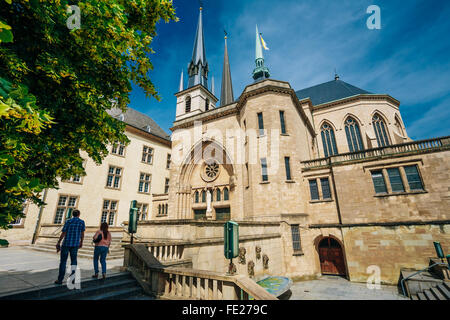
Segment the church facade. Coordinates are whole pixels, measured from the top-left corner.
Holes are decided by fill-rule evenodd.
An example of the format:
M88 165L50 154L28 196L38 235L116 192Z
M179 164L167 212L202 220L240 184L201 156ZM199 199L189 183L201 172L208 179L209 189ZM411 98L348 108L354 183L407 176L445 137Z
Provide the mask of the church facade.
M176 116L172 129L172 165L170 169L170 186L168 194L155 196L151 220L139 223L138 236L141 241L158 248L157 256L172 256L175 251L179 258L191 259L194 268L226 272L228 263L223 256L223 222L232 219L240 224L240 255L235 262L238 273L258 277L269 274L283 274L294 278L313 277L322 274L342 275L353 281L365 281L374 274L383 283L397 283L402 268L423 268L434 254L433 241L440 241L446 253L450 250L450 137L413 142L408 136L400 111L400 102L387 94L374 94L344 82L337 76L329 82L301 90L294 90L288 82L271 79L269 68L265 66L258 30L256 30L256 55L252 81L234 100L226 37L220 103L208 83L208 65L205 52L201 9L192 58L188 68L188 84L185 89L182 73L177 99ZM161 215L157 204L168 205L168 211Z

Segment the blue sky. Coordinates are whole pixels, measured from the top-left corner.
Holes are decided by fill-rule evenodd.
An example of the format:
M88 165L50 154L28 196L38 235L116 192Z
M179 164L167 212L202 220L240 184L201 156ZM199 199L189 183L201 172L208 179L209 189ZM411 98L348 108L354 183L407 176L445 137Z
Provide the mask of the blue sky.
M424 0L369 0L300 0L204 0L203 17L206 55L210 68L210 79L214 76L216 96L220 96L220 86L223 58L223 29L228 31L228 46L235 99L239 97L246 85L252 82L251 73L254 67L254 34L256 23L270 50L264 51L266 66L270 68L272 78L287 81L297 90L332 80L335 67L342 80L373 93L386 93L401 101L400 108L409 136L415 140L450 135L450 1ZM175 115L176 98L174 94L178 89L180 73L184 70L186 86L186 69L191 57L198 16L198 0L173 0L180 22L158 23L158 35L152 42L154 70L149 74L162 98L161 102L146 97L140 88L133 87L130 106L150 116L169 134ZM369 30L366 26L368 15L365 10L373 3L381 8L381 30Z

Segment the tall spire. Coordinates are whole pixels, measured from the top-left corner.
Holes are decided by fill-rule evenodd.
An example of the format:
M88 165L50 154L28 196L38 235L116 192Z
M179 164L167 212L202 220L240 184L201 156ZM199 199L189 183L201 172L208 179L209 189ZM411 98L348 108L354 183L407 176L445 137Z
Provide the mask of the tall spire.
M184 90L184 86L183 73L183 69L181 72L179 87L179 92L183 91Z
M256 26L256 37L255 58L255 62L256 66L254 70L253 71L253 79L256 81L262 80L270 77L270 74L268 68L264 66L264 57L263 57L261 41L260 36L257 25Z
M220 102L220 106L223 106L231 103L234 101L232 83L230 68L227 47L227 36L225 35L224 57L222 77L221 90Z
M188 88L200 84L207 88L208 88L207 80L208 74L208 64L206 58L204 43L203 27L202 18L202 7L200 7L198 23L194 44L191 62L189 63L188 70L189 79L188 82Z

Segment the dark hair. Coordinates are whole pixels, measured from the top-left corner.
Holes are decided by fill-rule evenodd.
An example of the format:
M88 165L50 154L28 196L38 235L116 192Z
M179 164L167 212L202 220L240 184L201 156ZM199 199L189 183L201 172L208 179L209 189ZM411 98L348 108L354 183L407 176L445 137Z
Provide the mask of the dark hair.
M78 209L74 209L76 210L73 210L72 214L74 217L78 217L80 215L80 211Z
M100 227L100 229L103 233L103 239L106 240L107 240L109 236L107 235L109 234L108 229L108 224L105 222L103 222Z

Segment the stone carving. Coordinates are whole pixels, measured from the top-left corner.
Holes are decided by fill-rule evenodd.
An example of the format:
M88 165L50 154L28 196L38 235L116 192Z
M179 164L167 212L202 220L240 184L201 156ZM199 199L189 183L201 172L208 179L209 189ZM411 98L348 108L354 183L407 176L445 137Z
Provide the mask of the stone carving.
M245 266L246 262L246 257L245 259L246 249L244 247L240 247L239 250L239 254L238 259L239 257L239 263L244 264Z
M211 195L212 191L211 190L207 190L206 192L207 208L206 212L209 213L213 212L212 211L211 203L212 197L212 193Z
M255 276L254 275L254 271L255 263L253 261L249 261L248 264L248 275L251 277Z
M265 253L263 256L263 267L264 269L268 269L269 267L269 258Z
M234 263L230 263L229 266L228 270L228 274L233 275L236 273L237 269L236 270L236 265Z
M261 248L260 246L256 246L255 249L256 254L256 258L257 260L261 259Z

